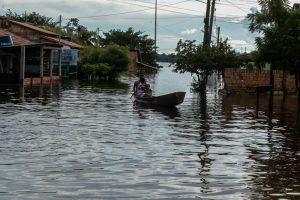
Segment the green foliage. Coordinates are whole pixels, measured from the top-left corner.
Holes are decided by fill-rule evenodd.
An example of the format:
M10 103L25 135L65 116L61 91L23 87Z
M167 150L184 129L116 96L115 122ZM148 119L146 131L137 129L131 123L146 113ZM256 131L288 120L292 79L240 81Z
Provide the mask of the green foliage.
M253 14L249 14L248 18L251 22L249 27L249 31L262 33L262 36L256 38L257 51L254 56L256 63L260 65L260 67L264 63L271 63L272 68L278 68L280 69L294 71L295 64L299 61L300 57L298 52L300 51L300 40L299 36L300 24L300 11L290 9L289 5L287 0L273 0L275 1L260 0L259 3L261 7L261 11Z
M96 75L105 75L111 70L111 66L105 63L100 63L94 64L86 63L88 64L84 64L82 69L84 73L91 75L91 74Z
M254 68L254 67L253 63L247 63L246 68L246 69L251 70L255 69Z
M116 45L109 45L105 47L92 47L84 49L81 53L80 60L80 66L82 66L82 72L88 74L92 74L104 76L108 76L112 78L116 77L121 73L127 70L130 62L129 52L127 48Z
M94 31L90 31L84 26L79 24L79 19L75 18L70 18L66 25L64 26L62 31L61 34L65 36L69 36L71 37L73 42L80 44L84 46L88 46L93 45L98 43L97 39L99 39L96 32Z
M22 22L27 22L37 26L43 26L54 27L60 22L54 21L53 21L54 19L50 17L47 17L35 12L29 13L18 14L15 12L13 12L9 9L8 9L5 14L5 16L13 20L19 21Z
M109 72L112 76L116 76L123 72L128 70L128 65L129 65L131 60L130 59L129 52L127 48L114 44L113 45L109 45L105 47L105 52L104 50L102 59L104 63L107 63L112 66L112 70Z
M104 32L104 37L100 38L100 43L103 45L108 45L113 43L122 46L126 46L130 50L140 50L142 54L142 58L144 63L154 66L156 66L157 65L155 61L157 56L155 50L155 42L153 39L147 38L150 36L146 35L143 35L143 32L139 31L135 32L133 28L129 27L127 31L117 30L113 29L108 32Z
M240 67L240 62L238 61L236 52L229 46L225 43L221 43L220 47L212 46L212 47L200 45L196 45L194 41L190 41L188 40L184 42L180 40L177 45L176 50L177 54L176 55L176 63L174 71L181 73L189 72L192 74L206 75L207 76L211 74L214 70L221 71L226 67Z
M188 41L190 40L184 41L180 40L177 45L176 50L177 54L176 55L176 65L174 65L174 72L184 73L188 72L197 77L194 84L194 89L201 90L205 89L206 84L208 76L212 74L213 71L222 71L226 67L237 67L241 64L238 60L237 55L234 50L230 49L232 48L225 43L227 42L221 43L220 47L212 46L212 47L200 45L196 45L194 41Z

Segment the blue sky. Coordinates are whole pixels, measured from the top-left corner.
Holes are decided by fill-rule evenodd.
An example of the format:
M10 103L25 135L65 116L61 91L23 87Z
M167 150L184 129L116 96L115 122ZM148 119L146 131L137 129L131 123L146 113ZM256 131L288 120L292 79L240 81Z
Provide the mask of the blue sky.
M57 19L61 15L63 19L63 23L67 21L71 18L79 18L80 24L86 26L90 30L95 30L98 28L102 31L106 32L112 29L118 29L125 30L132 26L137 31L142 31L150 37L154 39L154 28L155 20L154 16L155 0L47 0L0 0L0 4L1 8L0 12L2 16L8 8L20 14L25 12L37 12L43 15ZM157 0L158 4L157 39L157 44L160 53L164 52L166 53L173 52L179 39L187 40L195 40L200 43L203 41L203 17L205 14L206 4L206 0ZM239 51L250 51L254 49L254 35L247 30L247 23L242 21L251 10L259 8L255 0L216 0L216 12L215 25L213 29L214 34L212 40L215 41L216 31L216 27L220 25L221 31L221 36L223 39L228 38L232 47ZM290 3L300 3L300 0L295 0Z

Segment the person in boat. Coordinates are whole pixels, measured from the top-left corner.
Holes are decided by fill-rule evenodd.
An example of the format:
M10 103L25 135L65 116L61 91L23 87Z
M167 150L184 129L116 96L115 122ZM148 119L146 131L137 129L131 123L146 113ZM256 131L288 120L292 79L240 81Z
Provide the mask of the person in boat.
M142 78L145 78L143 74L140 74L139 78L140 79L134 82L133 91L135 94L137 92L137 88Z
M152 96L152 92L150 92L150 85L145 83L147 82L146 81L144 77L140 78L140 79L137 86L136 85L136 90L135 95L138 97L150 97Z

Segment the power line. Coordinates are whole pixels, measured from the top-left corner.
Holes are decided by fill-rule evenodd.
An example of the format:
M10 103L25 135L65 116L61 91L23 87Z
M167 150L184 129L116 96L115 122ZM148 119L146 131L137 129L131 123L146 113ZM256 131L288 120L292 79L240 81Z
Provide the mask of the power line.
M116 1L120 2L119 3L135 5L135 6L144 7L145 9L136 10L132 11L123 12L115 13L103 14L99 15L89 16L75 17L78 19L84 19L93 18L106 17L118 15L130 14L144 11L151 10L155 9L153 5L151 6L142 5L128 2L127 0L127 2L123 0L114 0ZM182 8L175 7L172 5L176 5L182 3L192 1L190 0L186 0L184 1L178 2L176 3L159 5L158 7L160 10L167 11L167 12L181 14L195 16L202 16L200 15L193 14L177 11L176 11L168 9L164 9L163 7L169 7L186 11L200 12L197 10ZM70 19L68 18L63 18L66 19Z

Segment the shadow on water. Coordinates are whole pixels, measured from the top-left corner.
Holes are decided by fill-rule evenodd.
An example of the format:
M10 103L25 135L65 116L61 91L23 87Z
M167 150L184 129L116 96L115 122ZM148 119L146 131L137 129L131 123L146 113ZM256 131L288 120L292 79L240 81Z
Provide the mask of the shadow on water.
M155 112L160 113L169 118L172 119L176 118L181 116L180 113L179 109L176 107L165 107L153 105L145 104L134 101L133 102L134 110L135 110L140 114L138 115L143 116L143 114L142 114L145 109L147 110L151 110Z

